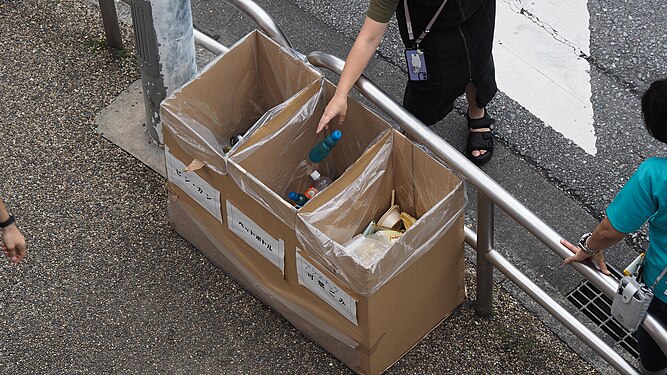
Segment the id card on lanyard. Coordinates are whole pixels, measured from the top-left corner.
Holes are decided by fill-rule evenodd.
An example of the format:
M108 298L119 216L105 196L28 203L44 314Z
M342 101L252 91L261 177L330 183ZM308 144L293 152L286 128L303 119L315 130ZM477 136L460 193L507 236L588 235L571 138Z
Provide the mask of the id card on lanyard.
M406 48L405 53L406 62L409 78L412 81L423 81L428 79L428 73L425 60L424 51L418 46L421 42L430 31L430 29L447 2L447 0L444 0L440 7L419 37L415 40L412 28L407 1L408 0L404 0L404 7L406 23L409 39L414 42L415 48Z

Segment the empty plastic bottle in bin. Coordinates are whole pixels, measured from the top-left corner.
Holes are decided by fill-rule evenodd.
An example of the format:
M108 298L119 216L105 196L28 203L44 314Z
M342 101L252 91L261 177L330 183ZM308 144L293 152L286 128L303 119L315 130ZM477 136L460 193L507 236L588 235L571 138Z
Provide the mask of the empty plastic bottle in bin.
M331 184L332 180L326 176L322 176L316 169L310 173L310 176L313 180L313 185L308 188L304 193L304 194L308 199L312 199L315 195L324 189Z
M309 199L303 194L299 194L295 192L289 192L288 197L291 200L295 202L296 209L297 208L301 208Z
M326 157L334 146L336 145L342 136L342 132L339 130L335 130L322 141L313 147L309 154L310 160L315 163L318 163Z

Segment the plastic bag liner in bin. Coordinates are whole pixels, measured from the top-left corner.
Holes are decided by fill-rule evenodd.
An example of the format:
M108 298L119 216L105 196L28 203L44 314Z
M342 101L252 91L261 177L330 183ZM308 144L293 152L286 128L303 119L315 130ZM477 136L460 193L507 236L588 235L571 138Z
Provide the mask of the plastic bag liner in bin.
M290 98L313 82L321 79L321 74L309 64L297 52L282 47L259 31L253 31L231 47L228 51L215 59L191 80L163 101L161 108L162 125L170 128L177 143L190 155L202 161L209 167L219 173L226 173L223 150L233 136L245 133L265 112Z
M375 144L326 191L314 197L297 215L296 227L298 240L308 256L333 273L360 295L370 295L392 278L406 268L425 252L430 250L450 228L463 211L466 201L464 186L461 179L395 130L391 130L382 135ZM395 203L404 211L418 219L401 237L390 245L370 263L360 260L359 254L342 245L362 233L372 220L376 221L390 208L392 191L395 190ZM433 249L433 251L447 251L444 249ZM464 228L451 228L458 231Z
M289 191L303 193L313 180L307 174L310 167L306 161L311 149L325 137L324 132L319 134L315 132L326 105L335 92L335 86L323 78L320 82L314 83L284 104L267 113L254 127L251 135L227 155L228 172L243 192L249 195L292 228L296 217L296 210L287 198ZM390 128L389 124L354 100L349 99L346 119L342 125L334 124L329 131L337 129L342 131L342 137L326 158L314 166L320 173L334 180L357 160L378 135Z

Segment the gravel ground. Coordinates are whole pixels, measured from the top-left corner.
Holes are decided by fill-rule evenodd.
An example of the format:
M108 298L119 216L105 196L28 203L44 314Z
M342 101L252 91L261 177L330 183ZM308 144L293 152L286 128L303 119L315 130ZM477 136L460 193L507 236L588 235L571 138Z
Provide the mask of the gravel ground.
M3 164L0 192L16 215L29 244L29 256L19 265L0 260L0 374L156 373L293 374L349 374L346 367L304 337L288 323L233 282L167 226L166 191L162 177L93 131L95 116L138 76L130 27L124 26L123 37L130 53L114 55L102 47L104 38L99 11L89 1L0 0L0 158ZM392 368L390 374L531 374L552 373L587 374L596 372L505 291L496 290L496 319L486 320L476 317L470 300ZM471 297L474 293L473 271L469 265L467 283Z

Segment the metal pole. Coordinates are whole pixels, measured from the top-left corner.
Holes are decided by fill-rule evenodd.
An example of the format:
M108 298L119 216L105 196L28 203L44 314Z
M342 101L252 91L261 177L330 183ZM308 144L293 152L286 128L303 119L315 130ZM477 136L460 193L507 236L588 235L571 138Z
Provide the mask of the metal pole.
M107 41L108 47L119 50L125 49L124 48L119 28L119 25L114 0L99 0L99 4Z
M193 77L197 71L191 8L189 0L135 0L131 2L133 25L137 45L137 49L142 81L147 130L155 142L162 145L162 133L159 109L162 101L177 88L181 86Z
M214 39L195 29L194 30L194 36L195 42L203 47L209 51L219 55L223 54L229 50L228 48L218 42Z
M483 317L491 317L493 313L493 267L485 258L486 254L494 248L494 204L482 193L478 191L478 209L477 216L478 220L477 245L477 265L476 269L477 281L477 297L475 310L478 316Z

